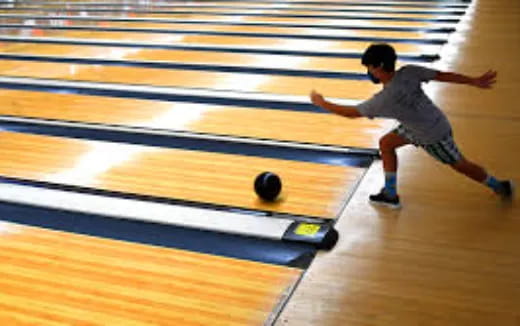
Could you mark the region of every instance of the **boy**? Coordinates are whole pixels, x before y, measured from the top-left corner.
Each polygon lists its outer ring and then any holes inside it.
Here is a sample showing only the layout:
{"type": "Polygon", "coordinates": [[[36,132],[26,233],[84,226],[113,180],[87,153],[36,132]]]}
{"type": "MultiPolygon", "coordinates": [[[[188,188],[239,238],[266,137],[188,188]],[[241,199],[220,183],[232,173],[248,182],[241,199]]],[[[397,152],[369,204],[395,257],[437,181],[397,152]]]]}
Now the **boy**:
{"type": "Polygon", "coordinates": [[[395,72],[395,64],[397,57],[395,51],[389,44],[373,44],[365,52],[362,57],[362,64],[367,67],[367,74],[374,83],[383,83],[383,89],[368,100],[356,106],[347,106],[337,105],[327,101],[318,93],[313,90],[310,96],[313,104],[340,115],[351,118],[364,116],[369,118],[380,117],[396,119],[401,123],[397,128],[381,138],[379,143],[385,176],[385,185],[379,194],[369,196],[371,202],[396,208],[400,207],[400,202],[396,187],[397,158],[395,149],[408,144],[413,144],[422,148],[436,159],[451,166],[455,170],[478,182],[486,185],[503,198],[510,200],[513,196],[513,185],[511,181],[500,181],[490,175],[480,166],[466,159],[459,151],[453,139],[451,126],[445,115],[427,96],[421,88],[421,83],[432,80],[464,84],[482,88],[490,88],[495,82],[496,72],[489,71],[479,77],[473,78],[454,73],[438,71],[413,65],[407,65],[395,72]]]}

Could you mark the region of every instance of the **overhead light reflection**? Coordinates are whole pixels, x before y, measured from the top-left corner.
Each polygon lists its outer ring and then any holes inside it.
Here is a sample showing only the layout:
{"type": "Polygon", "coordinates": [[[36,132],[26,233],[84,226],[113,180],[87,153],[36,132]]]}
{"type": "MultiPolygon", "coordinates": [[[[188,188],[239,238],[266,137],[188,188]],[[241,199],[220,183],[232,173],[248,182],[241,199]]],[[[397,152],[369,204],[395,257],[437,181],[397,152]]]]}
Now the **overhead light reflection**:
{"type": "Polygon", "coordinates": [[[153,151],[153,148],[148,148],[132,145],[128,145],[117,143],[105,143],[97,142],[91,145],[91,149],[79,157],[73,167],[61,172],[45,176],[44,180],[50,182],[87,186],[95,183],[98,177],[114,167],[124,164],[149,151],[153,151]]]}
{"type": "Polygon", "coordinates": [[[152,127],[161,129],[180,130],[189,129],[190,124],[197,122],[203,117],[205,113],[215,110],[213,106],[203,104],[190,103],[182,105],[181,109],[176,105],[172,105],[171,109],[167,110],[166,112],[155,117],[145,124],[152,127]]]}
{"type": "Polygon", "coordinates": [[[0,222],[0,235],[7,234],[20,233],[19,227],[16,225],[6,222],[0,222]]]}

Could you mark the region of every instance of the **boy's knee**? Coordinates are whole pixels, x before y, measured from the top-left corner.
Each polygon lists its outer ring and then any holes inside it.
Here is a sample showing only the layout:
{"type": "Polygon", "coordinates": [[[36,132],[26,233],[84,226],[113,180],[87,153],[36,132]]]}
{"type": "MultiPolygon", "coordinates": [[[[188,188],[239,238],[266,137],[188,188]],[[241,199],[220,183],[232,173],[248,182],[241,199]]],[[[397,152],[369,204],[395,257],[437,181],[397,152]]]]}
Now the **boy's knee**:
{"type": "Polygon", "coordinates": [[[390,143],[389,141],[389,137],[390,136],[386,135],[381,138],[380,138],[379,142],[379,146],[381,150],[382,150],[389,147],[390,143]]]}
{"type": "Polygon", "coordinates": [[[379,141],[379,147],[382,152],[389,151],[393,151],[398,147],[400,146],[399,142],[396,142],[396,135],[391,133],[382,137],[379,141]]]}

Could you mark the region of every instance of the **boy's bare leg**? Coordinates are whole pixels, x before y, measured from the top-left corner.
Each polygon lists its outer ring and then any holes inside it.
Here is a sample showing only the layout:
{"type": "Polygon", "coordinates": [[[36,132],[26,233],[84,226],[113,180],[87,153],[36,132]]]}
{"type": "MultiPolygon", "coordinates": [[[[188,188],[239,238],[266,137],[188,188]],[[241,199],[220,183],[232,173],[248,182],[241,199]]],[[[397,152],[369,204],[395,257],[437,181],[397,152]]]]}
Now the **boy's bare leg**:
{"type": "Polygon", "coordinates": [[[455,163],[450,165],[453,169],[480,183],[487,185],[489,187],[495,192],[504,198],[509,199],[513,197],[514,190],[514,186],[512,181],[508,180],[504,181],[500,181],[495,178],[487,173],[484,168],[464,158],[455,163]]]}
{"type": "Polygon", "coordinates": [[[450,166],[455,170],[480,183],[484,182],[488,176],[486,171],[480,166],[470,161],[463,157],[462,159],[455,163],[450,166]]]}
{"type": "Polygon", "coordinates": [[[399,202],[399,198],[397,194],[397,175],[396,175],[398,164],[396,149],[402,146],[409,144],[408,140],[394,132],[391,132],[382,137],[379,143],[382,161],[385,174],[385,185],[381,193],[370,196],[370,201],[377,203],[381,203],[396,208],[400,206],[399,202]]]}
{"type": "Polygon", "coordinates": [[[382,137],[379,142],[380,150],[383,163],[383,167],[385,172],[396,173],[397,171],[398,162],[396,153],[396,149],[400,147],[411,143],[408,140],[397,134],[393,132],[391,132],[382,137]]]}

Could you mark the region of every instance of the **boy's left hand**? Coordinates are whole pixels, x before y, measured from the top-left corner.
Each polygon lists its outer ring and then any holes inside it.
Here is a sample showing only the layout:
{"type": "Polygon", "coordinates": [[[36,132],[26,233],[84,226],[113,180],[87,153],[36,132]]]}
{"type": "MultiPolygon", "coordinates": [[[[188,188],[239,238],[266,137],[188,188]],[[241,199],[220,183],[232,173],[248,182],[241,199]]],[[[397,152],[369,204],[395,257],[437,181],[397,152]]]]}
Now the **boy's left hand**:
{"type": "Polygon", "coordinates": [[[479,77],[474,78],[472,84],[474,86],[481,88],[491,88],[492,86],[496,81],[497,72],[495,71],[490,70],[486,72],[486,73],[479,77]]]}

